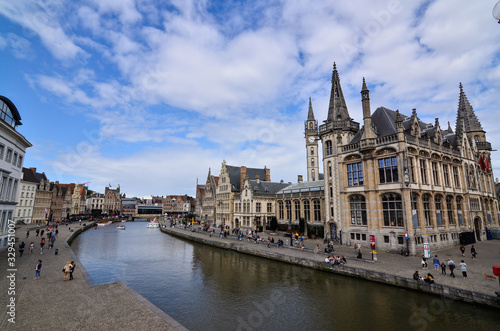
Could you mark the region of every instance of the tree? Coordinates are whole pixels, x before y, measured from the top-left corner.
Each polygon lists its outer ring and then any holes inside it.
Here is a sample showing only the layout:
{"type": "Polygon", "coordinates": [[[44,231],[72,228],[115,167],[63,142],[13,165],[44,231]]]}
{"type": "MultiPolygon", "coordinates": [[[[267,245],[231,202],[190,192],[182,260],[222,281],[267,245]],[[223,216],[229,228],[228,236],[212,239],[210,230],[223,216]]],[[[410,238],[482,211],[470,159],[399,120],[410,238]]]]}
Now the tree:
{"type": "Polygon", "coordinates": [[[278,227],[278,222],[276,217],[274,215],[272,218],[271,216],[270,225],[270,229],[274,232],[278,227]]]}

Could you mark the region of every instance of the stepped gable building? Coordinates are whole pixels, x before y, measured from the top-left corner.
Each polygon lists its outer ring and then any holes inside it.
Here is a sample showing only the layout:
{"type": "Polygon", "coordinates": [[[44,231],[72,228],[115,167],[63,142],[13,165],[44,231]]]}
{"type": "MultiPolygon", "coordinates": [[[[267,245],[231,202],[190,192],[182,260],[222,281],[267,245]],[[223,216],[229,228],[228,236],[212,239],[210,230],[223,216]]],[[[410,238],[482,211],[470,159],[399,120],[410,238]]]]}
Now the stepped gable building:
{"type": "Polygon", "coordinates": [[[334,63],[331,94],[328,116],[324,124],[319,126],[319,137],[322,142],[325,192],[326,230],[335,228],[343,243],[359,242],[364,246],[370,246],[371,241],[375,242],[376,248],[396,252],[405,247],[413,254],[421,254],[424,242],[429,242],[432,249],[486,239],[486,228],[499,227],[498,201],[495,192],[490,156],[491,145],[460,84],[459,89],[459,100],[455,130],[450,127],[442,130],[437,117],[434,123],[424,123],[418,117],[415,108],[409,116],[381,106],[371,113],[369,93],[364,77],[361,92],[363,128],[350,117],[343,95],[337,70],[334,63]]]}
{"type": "Polygon", "coordinates": [[[223,161],[219,178],[219,182],[216,191],[216,204],[215,208],[216,212],[216,223],[219,225],[228,226],[232,228],[238,227],[235,222],[234,215],[234,195],[240,192],[244,186],[244,181],[247,175],[251,179],[256,179],[256,175],[258,174],[260,181],[270,181],[270,170],[265,167],[262,169],[252,168],[248,168],[244,166],[239,167],[227,165],[225,161],[223,161]]]}
{"type": "Polygon", "coordinates": [[[65,215],[63,216],[63,208],[64,198],[65,192],[63,192],[63,188],[60,186],[58,181],[54,182],[50,182],[50,190],[52,193],[51,208],[52,216],[54,221],[61,220],[61,218],[66,216],[65,215]]]}
{"type": "Polygon", "coordinates": [[[120,185],[116,189],[112,189],[109,187],[105,187],[104,199],[103,208],[103,212],[111,214],[118,214],[120,213],[122,208],[121,203],[120,185]]]}
{"type": "Polygon", "coordinates": [[[247,171],[241,192],[234,194],[234,225],[236,228],[254,230],[261,230],[270,225],[271,219],[276,217],[276,193],[290,184],[289,183],[265,181],[260,181],[260,174],[257,172],[254,179],[250,179],[250,176],[247,171]]]}
{"type": "Polygon", "coordinates": [[[204,193],[205,185],[200,185],[198,182],[198,177],[196,180],[196,186],[195,205],[195,213],[197,220],[201,220],[202,214],[202,206],[204,193]]]}
{"type": "MultiPolygon", "coordinates": [[[[216,192],[219,180],[219,176],[212,176],[210,167],[209,169],[205,185],[203,187],[203,194],[201,204],[201,211],[199,215],[201,220],[209,224],[215,224],[216,214],[216,192]]],[[[198,197],[197,202],[198,204],[198,197]]]]}
{"type": "Polygon", "coordinates": [[[66,219],[70,219],[69,218],[72,213],[73,201],[73,193],[76,185],[73,183],[69,183],[71,184],[59,184],[59,186],[61,190],[61,194],[63,202],[62,203],[62,214],[61,216],[66,219]]]}
{"type": "Polygon", "coordinates": [[[37,169],[32,167],[32,168],[27,169],[27,173],[31,171],[30,177],[34,177],[37,184],[33,212],[32,223],[44,223],[52,218],[53,216],[51,212],[52,197],[52,193],[50,190],[50,183],[46,176],[44,172],[40,173],[36,172],[37,169]]]}
{"type": "Polygon", "coordinates": [[[5,248],[8,242],[8,222],[14,220],[14,216],[18,187],[21,177],[24,158],[26,149],[32,146],[30,142],[22,135],[17,131],[17,127],[21,125],[21,117],[15,105],[6,97],[0,95],[0,198],[0,249],[5,248]]]}

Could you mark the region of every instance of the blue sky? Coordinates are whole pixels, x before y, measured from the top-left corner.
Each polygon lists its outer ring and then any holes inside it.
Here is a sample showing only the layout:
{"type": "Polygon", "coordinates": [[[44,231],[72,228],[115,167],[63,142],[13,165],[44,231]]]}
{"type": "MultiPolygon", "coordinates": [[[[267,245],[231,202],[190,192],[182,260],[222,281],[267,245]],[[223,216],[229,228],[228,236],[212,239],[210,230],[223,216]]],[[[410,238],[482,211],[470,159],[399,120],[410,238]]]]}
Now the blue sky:
{"type": "MultiPolygon", "coordinates": [[[[18,130],[34,145],[27,150],[24,166],[44,171],[51,181],[70,182],[90,182],[89,188],[103,193],[106,185],[119,186],[129,196],[184,194],[194,195],[196,179],[205,184],[209,167],[218,176],[223,159],[232,166],[270,167],[272,180],[296,181],[298,174],[306,175],[303,123],[307,116],[309,96],[319,123],[326,119],[331,81],[332,64],[336,62],[350,115],[362,123],[360,93],[363,76],[370,90],[372,112],[381,105],[409,115],[414,107],[422,120],[432,123],[438,116],[442,128],[455,125],[460,81],[494,149],[498,149],[498,126],[500,86],[500,27],[491,14],[497,0],[475,2],[462,0],[407,1],[281,1],[99,0],[77,1],[55,0],[0,0],[0,50],[2,74],[0,93],[13,101],[21,115],[23,124],[18,130]]],[[[500,172],[500,159],[496,151],[492,158],[495,174],[500,172]]]]}

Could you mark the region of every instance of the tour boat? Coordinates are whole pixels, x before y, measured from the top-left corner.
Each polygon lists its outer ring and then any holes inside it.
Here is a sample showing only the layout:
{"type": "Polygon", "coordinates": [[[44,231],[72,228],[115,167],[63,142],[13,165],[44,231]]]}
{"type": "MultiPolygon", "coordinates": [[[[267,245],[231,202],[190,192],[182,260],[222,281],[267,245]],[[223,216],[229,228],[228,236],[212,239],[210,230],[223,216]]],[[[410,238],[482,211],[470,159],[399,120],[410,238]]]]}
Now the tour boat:
{"type": "Polygon", "coordinates": [[[156,218],[154,219],[147,224],[147,228],[158,228],[159,226],[159,221],[156,220],[156,218]]]}
{"type": "Polygon", "coordinates": [[[125,230],[126,228],[126,226],[124,225],[120,225],[116,227],[118,228],[116,229],[125,230]]]}

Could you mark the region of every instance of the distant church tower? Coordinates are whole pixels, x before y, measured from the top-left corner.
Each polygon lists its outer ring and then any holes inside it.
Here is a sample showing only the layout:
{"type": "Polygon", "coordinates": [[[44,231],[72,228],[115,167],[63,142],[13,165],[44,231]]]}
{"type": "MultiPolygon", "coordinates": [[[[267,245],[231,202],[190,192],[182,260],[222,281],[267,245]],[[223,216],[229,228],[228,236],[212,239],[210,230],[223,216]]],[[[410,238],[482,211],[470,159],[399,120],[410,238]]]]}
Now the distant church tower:
{"type": "Polygon", "coordinates": [[[319,180],[319,167],[318,144],[319,137],[318,132],[318,124],[314,117],[311,99],[309,97],[309,106],[308,117],[305,123],[305,130],[306,148],[307,170],[307,178],[308,182],[319,180]]]}

